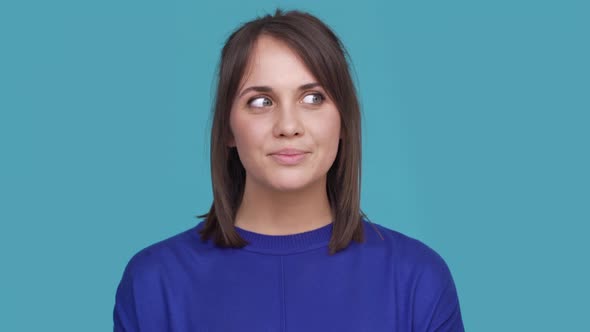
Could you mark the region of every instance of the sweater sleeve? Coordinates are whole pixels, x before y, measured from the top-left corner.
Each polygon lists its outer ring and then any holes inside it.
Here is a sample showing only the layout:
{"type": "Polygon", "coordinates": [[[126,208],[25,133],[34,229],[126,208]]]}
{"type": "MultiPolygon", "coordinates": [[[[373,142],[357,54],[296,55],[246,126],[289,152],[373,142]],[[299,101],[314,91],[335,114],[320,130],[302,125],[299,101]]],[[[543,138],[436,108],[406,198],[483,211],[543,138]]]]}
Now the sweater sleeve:
{"type": "Polygon", "coordinates": [[[422,272],[417,279],[413,293],[414,297],[414,314],[413,323],[414,331],[427,332],[464,332],[464,330],[458,296],[454,281],[448,266],[441,256],[429,249],[421,267],[422,272]]]}
{"type": "Polygon", "coordinates": [[[433,311],[426,331],[449,332],[464,332],[464,328],[461,315],[459,303],[454,283],[451,277],[447,282],[446,286],[443,288],[438,296],[438,300],[433,305],[433,311]]]}
{"type": "Polygon", "coordinates": [[[132,258],[127,265],[124,271],[116,292],[113,313],[114,332],[140,332],[163,331],[167,330],[166,301],[164,294],[165,292],[159,266],[156,261],[148,251],[141,251],[132,258]]]}

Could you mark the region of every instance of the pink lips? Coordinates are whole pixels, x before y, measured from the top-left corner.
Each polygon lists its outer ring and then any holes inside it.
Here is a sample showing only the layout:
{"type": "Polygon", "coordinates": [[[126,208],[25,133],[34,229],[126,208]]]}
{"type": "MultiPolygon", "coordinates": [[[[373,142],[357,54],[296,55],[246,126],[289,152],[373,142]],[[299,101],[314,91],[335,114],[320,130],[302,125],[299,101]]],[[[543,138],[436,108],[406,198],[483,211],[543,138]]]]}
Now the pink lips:
{"type": "Polygon", "coordinates": [[[296,149],[287,149],[283,149],[269,155],[276,161],[281,164],[286,165],[295,165],[300,163],[306,157],[307,153],[306,151],[296,149]]]}

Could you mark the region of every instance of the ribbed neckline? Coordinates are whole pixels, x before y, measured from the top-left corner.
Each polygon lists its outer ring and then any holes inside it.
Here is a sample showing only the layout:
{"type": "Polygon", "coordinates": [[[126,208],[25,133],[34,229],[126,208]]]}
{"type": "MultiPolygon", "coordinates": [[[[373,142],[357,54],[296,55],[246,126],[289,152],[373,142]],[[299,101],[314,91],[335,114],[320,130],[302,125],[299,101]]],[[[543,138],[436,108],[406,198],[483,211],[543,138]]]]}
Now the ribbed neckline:
{"type": "Polygon", "coordinates": [[[242,249],[247,250],[275,254],[282,254],[298,252],[312,249],[327,246],[332,234],[333,222],[326,225],[309,231],[286,235],[271,235],[253,232],[235,226],[236,230],[243,239],[250,243],[242,249]]]}

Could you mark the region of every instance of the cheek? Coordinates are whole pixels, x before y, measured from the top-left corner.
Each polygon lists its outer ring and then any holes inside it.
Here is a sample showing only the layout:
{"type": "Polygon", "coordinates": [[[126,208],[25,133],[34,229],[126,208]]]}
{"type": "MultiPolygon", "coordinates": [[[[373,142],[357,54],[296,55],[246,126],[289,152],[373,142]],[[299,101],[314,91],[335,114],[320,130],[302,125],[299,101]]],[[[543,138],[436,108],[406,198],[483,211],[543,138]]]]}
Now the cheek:
{"type": "Polygon", "coordinates": [[[230,117],[230,127],[232,135],[234,139],[234,144],[238,147],[243,146],[245,142],[249,137],[248,133],[250,132],[251,128],[248,128],[252,125],[248,123],[245,118],[241,116],[236,112],[240,112],[237,110],[231,112],[230,117]]]}
{"type": "Polygon", "coordinates": [[[338,143],[340,138],[341,132],[340,133],[341,127],[340,116],[337,110],[334,110],[333,112],[326,114],[325,118],[321,119],[321,121],[317,122],[322,124],[316,127],[316,131],[320,136],[323,143],[327,148],[332,149],[337,149],[338,143]]]}
{"type": "Polygon", "coordinates": [[[332,120],[331,119],[330,133],[331,131],[330,140],[330,152],[332,162],[334,161],[338,152],[338,147],[340,143],[341,134],[341,120],[340,113],[336,110],[332,120]]]}
{"type": "Polygon", "coordinates": [[[245,121],[247,120],[238,116],[233,116],[230,120],[230,127],[231,127],[234,139],[234,143],[238,151],[241,160],[245,167],[250,164],[251,159],[255,157],[264,147],[264,141],[265,129],[263,123],[255,121],[245,121]]]}

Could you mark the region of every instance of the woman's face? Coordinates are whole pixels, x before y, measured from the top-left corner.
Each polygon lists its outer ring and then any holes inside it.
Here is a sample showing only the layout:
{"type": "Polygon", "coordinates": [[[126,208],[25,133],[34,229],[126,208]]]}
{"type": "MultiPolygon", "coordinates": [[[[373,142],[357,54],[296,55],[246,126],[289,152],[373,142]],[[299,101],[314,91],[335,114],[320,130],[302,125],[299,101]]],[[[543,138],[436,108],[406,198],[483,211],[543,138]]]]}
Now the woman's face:
{"type": "Polygon", "coordinates": [[[246,171],[247,181],[258,188],[280,191],[291,191],[308,188],[325,183],[327,173],[336,158],[340,136],[340,114],[333,101],[329,99],[323,87],[313,84],[318,82],[295,53],[283,41],[263,35],[258,38],[250,57],[250,61],[233,104],[230,115],[230,125],[233,137],[228,145],[236,147],[240,159],[246,171]],[[294,149],[299,151],[281,151],[284,149],[294,149]]]}

